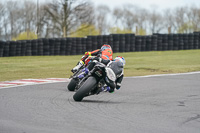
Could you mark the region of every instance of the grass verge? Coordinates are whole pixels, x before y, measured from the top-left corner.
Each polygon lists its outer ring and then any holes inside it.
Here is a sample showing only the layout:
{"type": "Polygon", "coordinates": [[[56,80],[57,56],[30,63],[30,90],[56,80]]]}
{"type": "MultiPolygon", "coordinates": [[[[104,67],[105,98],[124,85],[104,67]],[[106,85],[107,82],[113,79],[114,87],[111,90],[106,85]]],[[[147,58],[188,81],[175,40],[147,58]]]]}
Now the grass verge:
{"type": "MultiPolygon", "coordinates": [[[[114,53],[114,57],[118,55],[125,57],[126,61],[125,72],[125,76],[136,76],[149,75],[158,74],[175,73],[179,73],[196,71],[200,71],[200,50],[187,50],[183,51],[166,51],[144,52],[138,52],[118,53],[114,53]]],[[[60,78],[68,78],[71,74],[71,70],[81,58],[81,54],[76,56],[36,56],[14,57],[0,57],[0,81],[7,81],[20,79],[33,78],[53,78],[51,77],[60,78]]]]}

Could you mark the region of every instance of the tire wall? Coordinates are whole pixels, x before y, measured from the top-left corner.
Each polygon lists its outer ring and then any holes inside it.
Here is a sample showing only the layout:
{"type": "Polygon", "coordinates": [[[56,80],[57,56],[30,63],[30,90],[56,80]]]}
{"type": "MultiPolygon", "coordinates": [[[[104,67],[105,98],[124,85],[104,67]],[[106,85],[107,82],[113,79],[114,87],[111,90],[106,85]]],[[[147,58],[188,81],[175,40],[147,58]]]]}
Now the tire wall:
{"type": "Polygon", "coordinates": [[[7,41],[0,41],[0,57],[19,56],[43,56],[66,55],[82,55],[87,51],[91,51],[100,48],[104,44],[108,44],[112,46],[114,53],[119,52],[130,52],[153,51],[158,51],[177,50],[200,49],[200,32],[194,32],[187,34],[157,34],[142,36],[137,36],[134,34],[112,34],[108,35],[88,36],[84,38],[76,38],[78,37],[70,38],[71,37],[65,38],[42,38],[34,40],[7,41]]]}

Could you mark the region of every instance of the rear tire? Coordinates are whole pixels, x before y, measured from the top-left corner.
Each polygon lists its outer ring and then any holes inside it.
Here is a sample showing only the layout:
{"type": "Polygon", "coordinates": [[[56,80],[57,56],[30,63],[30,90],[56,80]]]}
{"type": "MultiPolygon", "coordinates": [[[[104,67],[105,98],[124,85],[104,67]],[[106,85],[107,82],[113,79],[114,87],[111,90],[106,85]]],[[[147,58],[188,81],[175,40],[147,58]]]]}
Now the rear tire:
{"type": "Polygon", "coordinates": [[[70,91],[74,91],[76,86],[76,83],[79,82],[74,79],[71,79],[71,80],[68,85],[68,90],[70,91]]]}
{"type": "Polygon", "coordinates": [[[97,82],[95,78],[93,77],[89,77],[85,82],[78,90],[74,95],[73,98],[75,101],[82,101],[82,100],[86,95],[87,94],[91,91],[91,89],[95,86],[97,82]]]}

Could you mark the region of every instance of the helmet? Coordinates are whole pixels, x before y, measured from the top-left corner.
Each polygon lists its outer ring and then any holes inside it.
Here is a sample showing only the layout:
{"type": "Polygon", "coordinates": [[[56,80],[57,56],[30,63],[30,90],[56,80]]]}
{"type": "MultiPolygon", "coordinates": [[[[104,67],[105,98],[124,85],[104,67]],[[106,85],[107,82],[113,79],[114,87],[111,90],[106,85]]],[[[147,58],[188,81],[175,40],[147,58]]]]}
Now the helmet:
{"type": "Polygon", "coordinates": [[[123,65],[124,67],[126,62],[124,58],[125,57],[119,56],[117,56],[114,60],[114,61],[119,62],[121,62],[123,65]]]}
{"type": "Polygon", "coordinates": [[[112,50],[111,46],[107,44],[105,44],[101,47],[101,51],[104,51],[106,49],[111,49],[112,50]]]}

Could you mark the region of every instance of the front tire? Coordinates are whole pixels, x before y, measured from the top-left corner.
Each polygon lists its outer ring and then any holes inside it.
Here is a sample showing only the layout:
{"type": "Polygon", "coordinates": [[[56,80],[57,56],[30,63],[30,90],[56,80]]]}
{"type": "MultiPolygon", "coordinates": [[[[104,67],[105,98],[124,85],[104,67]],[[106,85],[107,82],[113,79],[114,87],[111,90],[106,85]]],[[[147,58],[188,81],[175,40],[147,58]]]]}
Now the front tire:
{"type": "Polygon", "coordinates": [[[97,82],[95,78],[93,77],[89,77],[85,82],[78,90],[74,95],[73,98],[75,101],[82,101],[82,100],[86,95],[87,94],[91,91],[91,89],[95,86],[97,82]]]}
{"type": "Polygon", "coordinates": [[[70,91],[74,91],[76,86],[76,83],[79,82],[74,79],[71,79],[71,80],[68,85],[68,90],[70,91]]]}

